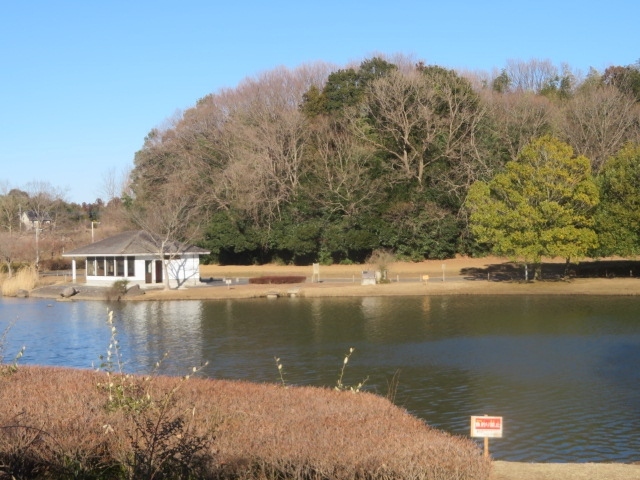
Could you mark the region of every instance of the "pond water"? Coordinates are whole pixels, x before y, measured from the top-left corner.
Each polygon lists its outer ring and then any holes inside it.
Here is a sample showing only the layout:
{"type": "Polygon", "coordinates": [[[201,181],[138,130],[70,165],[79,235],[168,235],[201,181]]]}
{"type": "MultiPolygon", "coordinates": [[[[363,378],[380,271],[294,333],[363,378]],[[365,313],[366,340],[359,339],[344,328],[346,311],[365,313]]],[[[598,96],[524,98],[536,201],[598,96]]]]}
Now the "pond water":
{"type": "Polygon", "coordinates": [[[209,365],[202,371],[205,376],[263,382],[280,382],[274,357],[280,357],[287,385],[335,386],[346,354],[351,347],[355,349],[344,371],[343,384],[355,385],[367,378],[364,389],[384,395],[431,425],[455,434],[469,435],[469,415],[500,415],[504,417],[504,438],[491,440],[491,453],[495,459],[539,462],[640,461],[640,297],[609,297],[445,296],[441,297],[368,297],[364,298],[190,301],[109,304],[102,302],[62,302],[4,299],[0,301],[0,329],[12,324],[4,343],[4,361],[10,361],[23,343],[27,348],[21,363],[92,368],[107,349],[110,331],[106,324],[107,308],[113,309],[126,370],[145,374],[168,351],[161,372],[181,375],[208,359],[209,365]]]}

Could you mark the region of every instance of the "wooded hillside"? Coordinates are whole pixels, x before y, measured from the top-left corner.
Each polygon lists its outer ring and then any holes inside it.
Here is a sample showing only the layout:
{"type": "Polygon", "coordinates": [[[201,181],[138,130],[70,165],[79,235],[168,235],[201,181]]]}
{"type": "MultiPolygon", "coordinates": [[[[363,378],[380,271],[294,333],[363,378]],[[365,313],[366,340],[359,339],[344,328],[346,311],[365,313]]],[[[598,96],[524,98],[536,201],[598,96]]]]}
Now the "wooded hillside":
{"type": "MultiPolygon", "coordinates": [[[[194,241],[212,252],[210,261],[225,263],[345,263],[362,261],[378,249],[405,260],[444,258],[460,253],[475,255],[491,252],[534,263],[540,256],[593,257],[616,254],[626,256],[640,254],[640,63],[581,74],[543,60],[511,61],[492,74],[455,71],[398,56],[394,58],[370,58],[357,65],[340,68],[318,62],[294,69],[278,68],[202,98],[192,107],[149,133],[142,149],[135,154],[134,167],[123,194],[105,199],[113,209],[129,212],[116,218],[179,240],[194,241]]],[[[29,196],[19,200],[15,190],[0,196],[0,205],[9,230],[16,229],[16,208],[29,206],[29,196]]],[[[86,206],[85,225],[118,228],[101,218],[110,211],[99,202],[86,206]]]]}

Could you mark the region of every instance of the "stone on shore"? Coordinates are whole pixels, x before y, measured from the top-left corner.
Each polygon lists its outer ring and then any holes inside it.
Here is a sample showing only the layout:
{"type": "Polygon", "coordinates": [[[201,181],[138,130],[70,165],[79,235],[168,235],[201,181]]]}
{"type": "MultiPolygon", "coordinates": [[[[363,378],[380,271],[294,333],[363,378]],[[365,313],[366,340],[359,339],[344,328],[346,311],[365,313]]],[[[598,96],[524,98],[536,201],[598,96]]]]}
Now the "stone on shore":
{"type": "Polygon", "coordinates": [[[63,289],[60,295],[63,298],[67,298],[71,297],[79,292],[75,287],[70,286],[63,289]]]}
{"type": "Polygon", "coordinates": [[[144,290],[142,290],[139,284],[136,284],[127,289],[125,295],[128,297],[143,295],[145,294],[144,290]]]}

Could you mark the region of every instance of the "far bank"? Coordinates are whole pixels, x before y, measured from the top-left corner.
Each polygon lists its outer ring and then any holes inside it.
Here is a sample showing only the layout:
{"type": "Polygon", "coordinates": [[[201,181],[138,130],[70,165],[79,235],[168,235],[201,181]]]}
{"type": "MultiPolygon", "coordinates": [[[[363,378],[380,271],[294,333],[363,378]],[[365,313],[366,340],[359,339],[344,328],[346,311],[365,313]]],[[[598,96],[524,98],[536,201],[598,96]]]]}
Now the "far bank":
{"type": "MultiPolygon", "coordinates": [[[[186,288],[165,290],[160,287],[146,290],[144,295],[121,298],[129,300],[200,300],[226,298],[250,298],[300,296],[306,297],[464,295],[640,295],[640,280],[637,276],[635,261],[612,259],[583,263],[584,277],[564,279],[562,275],[565,265],[561,259],[546,261],[543,270],[548,275],[544,281],[524,281],[522,267],[500,258],[492,257],[478,258],[458,257],[454,259],[417,262],[397,262],[385,266],[389,283],[362,286],[363,271],[376,271],[377,265],[321,265],[315,272],[312,266],[268,265],[235,266],[200,265],[200,276],[204,281],[197,286],[186,288]],[[304,283],[279,285],[247,284],[247,279],[261,276],[304,276],[304,283]]],[[[71,298],[78,300],[87,299],[99,300],[105,299],[106,288],[90,287],[80,282],[75,285],[79,293],[71,298]]],[[[30,294],[35,297],[59,298],[62,289],[71,284],[58,280],[49,286],[35,288],[30,294]]]]}

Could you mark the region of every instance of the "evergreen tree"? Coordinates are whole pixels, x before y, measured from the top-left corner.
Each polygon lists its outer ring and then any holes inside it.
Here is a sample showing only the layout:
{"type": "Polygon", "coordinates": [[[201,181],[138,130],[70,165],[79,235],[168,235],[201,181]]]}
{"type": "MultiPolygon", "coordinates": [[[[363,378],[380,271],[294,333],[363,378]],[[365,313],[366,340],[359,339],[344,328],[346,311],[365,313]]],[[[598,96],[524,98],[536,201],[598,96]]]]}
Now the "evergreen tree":
{"type": "Polygon", "coordinates": [[[570,146],[550,136],[545,136],[531,142],[516,160],[508,163],[504,172],[497,174],[490,182],[476,182],[471,188],[467,202],[470,213],[471,229],[478,242],[489,244],[493,253],[536,265],[535,278],[540,278],[540,266],[542,257],[562,257],[568,260],[583,257],[597,245],[597,237],[593,227],[593,210],[598,202],[598,189],[591,175],[589,159],[582,156],[575,156],[570,146]]]}

